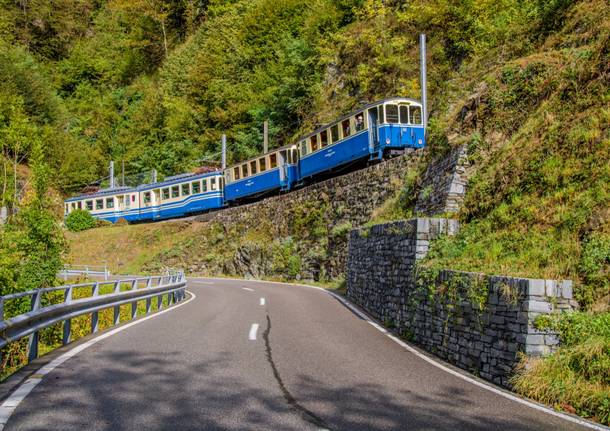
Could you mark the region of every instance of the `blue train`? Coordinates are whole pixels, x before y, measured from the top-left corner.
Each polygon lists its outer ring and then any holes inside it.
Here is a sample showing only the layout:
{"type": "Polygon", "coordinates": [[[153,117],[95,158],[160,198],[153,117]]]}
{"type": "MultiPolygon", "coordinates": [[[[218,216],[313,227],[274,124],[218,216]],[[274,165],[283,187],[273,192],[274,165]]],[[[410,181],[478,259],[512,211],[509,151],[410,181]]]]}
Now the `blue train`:
{"type": "Polygon", "coordinates": [[[356,162],[381,160],[386,155],[401,152],[408,148],[421,148],[425,146],[425,130],[421,103],[413,99],[401,98],[391,98],[367,105],[301,138],[297,142],[215,172],[203,174],[184,174],[168,178],[162,182],[143,185],[134,188],[124,187],[104,190],[97,193],[70,198],[65,201],[65,215],[76,209],[85,209],[97,218],[114,222],[122,218],[130,222],[161,220],[214,210],[253,199],[272,192],[288,191],[356,162]]]}

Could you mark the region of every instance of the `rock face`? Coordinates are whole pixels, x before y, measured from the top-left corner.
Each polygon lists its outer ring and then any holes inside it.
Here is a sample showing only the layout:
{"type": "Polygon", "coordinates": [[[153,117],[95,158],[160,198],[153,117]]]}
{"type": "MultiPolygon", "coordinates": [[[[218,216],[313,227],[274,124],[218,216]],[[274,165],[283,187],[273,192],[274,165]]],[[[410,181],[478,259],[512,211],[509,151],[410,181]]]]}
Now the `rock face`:
{"type": "Polygon", "coordinates": [[[347,269],[347,296],[376,318],[427,350],[448,361],[498,384],[509,386],[509,377],[518,360],[518,352],[536,355],[548,354],[559,341],[555,334],[538,331],[533,323],[537,316],[560,310],[569,310],[578,305],[572,299],[572,282],[493,276],[449,270],[435,272],[418,267],[417,261],[425,257],[431,240],[442,234],[454,234],[458,228],[456,220],[420,218],[375,226],[368,229],[356,229],[350,233],[347,269]]]}

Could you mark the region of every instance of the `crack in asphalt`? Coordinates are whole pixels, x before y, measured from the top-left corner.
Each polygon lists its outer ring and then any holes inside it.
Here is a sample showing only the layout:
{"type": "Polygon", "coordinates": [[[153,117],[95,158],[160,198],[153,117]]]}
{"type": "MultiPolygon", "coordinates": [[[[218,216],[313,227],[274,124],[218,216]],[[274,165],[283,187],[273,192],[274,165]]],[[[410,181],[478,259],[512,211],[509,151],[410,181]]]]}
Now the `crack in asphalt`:
{"type": "Polygon", "coordinates": [[[266,355],[267,360],[272,368],[273,374],[286,401],[292,409],[298,412],[304,420],[322,429],[330,431],[331,429],[324,421],[314,413],[298,403],[298,401],[294,398],[285,385],[277,368],[273,359],[269,336],[271,329],[271,320],[269,314],[267,314],[267,327],[263,334],[263,338],[265,343],[266,355]]]}

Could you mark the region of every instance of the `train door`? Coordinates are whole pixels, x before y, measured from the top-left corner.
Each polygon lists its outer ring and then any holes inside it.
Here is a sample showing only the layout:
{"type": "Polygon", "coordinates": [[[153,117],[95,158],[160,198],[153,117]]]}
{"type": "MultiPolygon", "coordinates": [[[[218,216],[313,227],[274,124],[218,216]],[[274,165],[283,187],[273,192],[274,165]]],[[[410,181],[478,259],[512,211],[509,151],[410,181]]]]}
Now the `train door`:
{"type": "Polygon", "coordinates": [[[369,149],[371,154],[373,154],[379,150],[379,140],[378,119],[378,115],[377,108],[373,108],[368,110],[368,121],[370,133],[369,134],[369,149]]]}
{"type": "Polygon", "coordinates": [[[152,212],[152,219],[156,219],[160,217],[159,211],[161,202],[160,189],[154,189],[153,191],[152,212]]]}
{"type": "Polygon", "coordinates": [[[287,152],[284,150],[280,151],[279,152],[279,166],[280,184],[285,185],[288,177],[288,173],[287,171],[288,167],[288,163],[287,152]]]}
{"type": "Polygon", "coordinates": [[[399,107],[399,114],[400,118],[399,121],[401,125],[401,129],[399,137],[400,139],[399,143],[401,147],[411,147],[415,145],[416,138],[412,127],[408,127],[409,121],[409,106],[402,103],[399,107]]]}
{"type": "Polygon", "coordinates": [[[119,195],[118,197],[117,195],[118,202],[117,209],[119,212],[124,210],[124,197],[123,195],[119,195]]]}

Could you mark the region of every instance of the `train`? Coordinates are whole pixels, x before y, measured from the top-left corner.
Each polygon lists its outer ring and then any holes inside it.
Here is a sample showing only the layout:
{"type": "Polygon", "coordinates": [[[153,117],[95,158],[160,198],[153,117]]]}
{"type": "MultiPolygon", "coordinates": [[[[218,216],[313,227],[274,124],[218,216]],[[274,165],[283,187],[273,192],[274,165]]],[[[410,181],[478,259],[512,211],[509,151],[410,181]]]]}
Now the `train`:
{"type": "Polygon", "coordinates": [[[162,181],[133,187],[117,187],[66,199],[64,211],[66,218],[74,209],[86,210],[95,218],[112,222],[124,219],[130,223],[161,220],[182,217],[216,210],[255,200],[269,194],[287,192],[361,162],[375,162],[410,149],[423,148],[426,144],[426,129],[421,102],[408,98],[394,97],[368,104],[299,138],[293,143],[213,172],[198,174],[182,174],[166,178],[162,181]]]}

